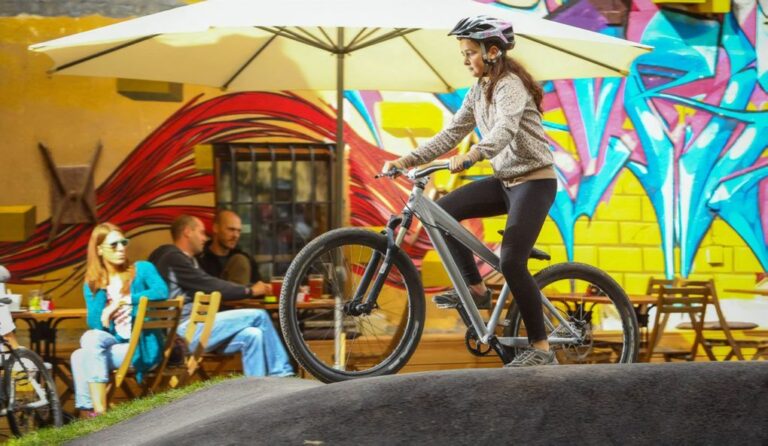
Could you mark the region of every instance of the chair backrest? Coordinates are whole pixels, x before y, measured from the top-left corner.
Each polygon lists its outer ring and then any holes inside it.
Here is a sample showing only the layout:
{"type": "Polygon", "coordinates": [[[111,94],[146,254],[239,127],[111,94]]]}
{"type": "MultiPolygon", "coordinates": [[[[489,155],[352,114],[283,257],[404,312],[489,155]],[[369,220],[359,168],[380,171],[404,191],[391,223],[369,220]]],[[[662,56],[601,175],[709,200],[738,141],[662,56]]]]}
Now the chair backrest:
{"type": "Polygon", "coordinates": [[[691,320],[691,324],[696,336],[690,351],[691,358],[695,358],[696,352],[703,338],[703,324],[707,306],[711,301],[711,289],[707,286],[680,286],[677,281],[673,287],[665,284],[659,284],[655,288],[653,294],[657,296],[656,307],[656,313],[647,353],[647,360],[650,360],[652,354],[662,336],[669,314],[687,314],[691,320]]]}
{"type": "Polygon", "coordinates": [[[221,300],[221,292],[215,291],[210,294],[206,294],[202,292],[196,292],[188,323],[185,333],[185,340],[191,344],[198,326],[202,323],[202,329],[197,347],[191,354],[191,360],[187,367],[197,367],[201,360],[202,355],[208,346],[216,315],[219,309],[221,300]]]}
{"type": "Polygon", "coordinates": [[[163,357],[155,372],[161,375],[169,360],[181,314],[183,305],[183,298],[158,301],[151,301],[145,297],[141,297],[134,321],[128,348],[125,359],[115,373],[115,387],[119,388],[127,375],[142,332],[146,330],[163,330],[165,335],[165,342],[163,346],[163,357]]]}
{"type": "Polygon", "coordinates": [[[670,288],[675,286],[677,282],[677,279],[660,279],[651,277],[648,282],[646,292],[647,295],[658,295],[659,291],[663,288],[670,288]]]}

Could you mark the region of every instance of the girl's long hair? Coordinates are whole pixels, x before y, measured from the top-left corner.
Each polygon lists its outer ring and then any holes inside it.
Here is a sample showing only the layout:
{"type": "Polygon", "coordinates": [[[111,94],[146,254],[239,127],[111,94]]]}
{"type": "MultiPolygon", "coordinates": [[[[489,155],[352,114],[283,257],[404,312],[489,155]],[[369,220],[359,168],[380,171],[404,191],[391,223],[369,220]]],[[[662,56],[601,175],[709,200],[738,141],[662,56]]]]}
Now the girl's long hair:
{"type": "MultiPolygon", "coordinates": [[[[109,280],[107,269],[102,256],[98,254],[98,247],[103,244],[104,240],[110,232],[115,231],[123,234],[123,231],[117,226],[111,223],[106,222],[98,225],[93,229],[88,245],[85,278],[85,282],[93,293],[108,286],[109,280]]],[[[122,294],[128,294],[136,270],[126,256],[125,264],[115,266],[123,281],[122,294]]]]}
{"type": "MultiPolygon", "coordinates": [[[[495,63],[489,65],[490,68],[488,73],[489,81],[489,87],[486,92],[486,98],[489,103],[491,101],[494,88],[499,79],[509,72],[514,74],[521,79],[526,89],[533,99],[539,112],[543,113],[542,103],[543,97],[543,89],[534,79],[530,73],[525,68],[525,67],[502,51],[503,58],[495,63]]],[[[498,42],[492,40],[484,42],[487,50],[494,46],[501,49],[502,45],[498,42]]]]}

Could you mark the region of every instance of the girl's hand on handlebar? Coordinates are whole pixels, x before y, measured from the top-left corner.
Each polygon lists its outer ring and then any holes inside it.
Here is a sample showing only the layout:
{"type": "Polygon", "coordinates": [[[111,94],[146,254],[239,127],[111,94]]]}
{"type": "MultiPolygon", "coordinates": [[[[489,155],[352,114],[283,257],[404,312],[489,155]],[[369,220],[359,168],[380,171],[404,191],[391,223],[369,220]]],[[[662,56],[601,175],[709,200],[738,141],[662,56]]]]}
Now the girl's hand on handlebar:
{"type": "Polygon", "coordinates": [[[466,154],[459,154],[454,156],[450,158],[449,163],[449,168],[452,173],[457,173],[469,168],[475,163],[467,152],[466,154]]]}
{"type": "Polygon", "coordinates": [[[386,161],[381,169],[381,173],[385,175],[391,175],[396,178],[399,174],[399,170],[405,169],[404,163],[401,158],[391,161],[386,161]],[[393,173],[393,169],[396,169],[393,173]]]}

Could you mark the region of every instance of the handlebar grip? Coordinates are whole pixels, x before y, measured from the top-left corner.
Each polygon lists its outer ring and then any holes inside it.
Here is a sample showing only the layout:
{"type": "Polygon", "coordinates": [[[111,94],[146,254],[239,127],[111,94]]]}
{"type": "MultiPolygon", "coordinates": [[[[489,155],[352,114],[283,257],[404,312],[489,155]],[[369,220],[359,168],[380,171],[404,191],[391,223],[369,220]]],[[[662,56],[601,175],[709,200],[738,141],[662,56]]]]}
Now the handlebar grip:
{"type": "Polygon", "coordinates": [[[473,166],[474,162],[473,162],[469,160],[465,160],[462,164],[463,169],[468,169],[473,166]]]}

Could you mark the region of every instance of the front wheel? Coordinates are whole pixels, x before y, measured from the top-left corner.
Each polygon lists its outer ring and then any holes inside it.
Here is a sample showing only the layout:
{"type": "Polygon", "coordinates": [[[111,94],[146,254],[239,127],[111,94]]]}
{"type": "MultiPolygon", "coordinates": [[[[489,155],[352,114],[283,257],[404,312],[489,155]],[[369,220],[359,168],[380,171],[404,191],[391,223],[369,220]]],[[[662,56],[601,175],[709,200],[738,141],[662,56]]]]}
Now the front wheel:
{"type": "Polygon", "coordinates": [[[370,231],[354,228],[344,228],[331,231],[315,239],[304,247],[293,260],[284,278],[279,307],[281,328],[288,348],[298,363],[311,374],[323,382],[336,382],[356,378],[394,374],[405,365],[417,346],[423,329],[425,316],[424,293],[419,274],[409,257],[396,246],[392,257],[392,266],[386,275],[380,292],[375,297],[375,304],[364,310],[350,303],[360,287],[364,302],[382,269],[382,263],[387,251],[387,240],[385,236],[370,231]]]}
{"type": "MultiPolygon", "coordinates": [[[[570,342],[559,344],[550,343],[551,348],[555,350],[559,364],[615,363],[631,363],[636,361],[639,347],[639,332],[635,311],[624,291],[619,284],[604,272],[590,265],[569,262],[553,265],[537,273],[534,277],[541,291],[553,305],[557,312],[574,327],[579,337],[570,342]]],[[[527,332],[517,305],[512,302],[508,311],[504,336],[525,337],[527,332]]],[[[561,322],[547,307],[543,307],[545,319],[545,330],[549,337],[561,322]]],[[[517,353],[516,349],[512,349],[513,354],[517,353]]],[[[567,333],[565,337],[574,337],[567,333]]]]}
{"type": "Polygon", "coordinates": [[[51,372],[41,358],[35,353],[25,348],[17,348],[11,353],[6,353],[7,357],[4,367],[3,385],[7,396],[7,417],[11,431],[18,437],[44,427],[59,427],[63,424],[62,411],[51,372]]]}

